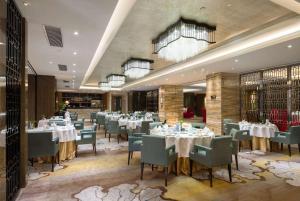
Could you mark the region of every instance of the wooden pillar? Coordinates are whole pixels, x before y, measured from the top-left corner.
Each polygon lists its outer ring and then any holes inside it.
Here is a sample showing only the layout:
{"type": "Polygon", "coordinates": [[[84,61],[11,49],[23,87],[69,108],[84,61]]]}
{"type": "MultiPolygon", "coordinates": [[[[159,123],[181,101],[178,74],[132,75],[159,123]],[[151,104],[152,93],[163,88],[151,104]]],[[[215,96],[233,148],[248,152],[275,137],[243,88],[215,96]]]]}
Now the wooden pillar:
{"type": "Polygon", "coordinates": [[[207,82],[206,99],[207,126],[213,131],[217,134],[223,134],[223,119],[228,118],[232,119],[237,122],[240,118],[240,106],[239,83],[239,74],[227,73],[218,73],[207,75],[206,82],[207,82]]]}
{"type": "Polygon", "coordinates": [[[182,86],[164,85],[159,88],[159,116],[161,120],[162,121],[167,120],[167,123],[172,125],[179,121],[183,119],[183,88],[182,86]]]}

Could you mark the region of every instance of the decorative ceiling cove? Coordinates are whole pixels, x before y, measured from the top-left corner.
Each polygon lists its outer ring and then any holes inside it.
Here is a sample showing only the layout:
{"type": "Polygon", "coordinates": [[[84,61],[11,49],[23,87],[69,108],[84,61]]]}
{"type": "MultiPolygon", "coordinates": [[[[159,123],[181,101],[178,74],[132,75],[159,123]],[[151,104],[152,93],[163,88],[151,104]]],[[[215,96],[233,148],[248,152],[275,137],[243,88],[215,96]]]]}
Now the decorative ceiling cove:
{"type": "Polygon", "coordinates": [[[99,81],[105,81],[106,74],[115,73],[121,73],[121,64],[130,57],[144,58],[154,60],[153,69],[158,70],[174,63],[158,58],[156,54],[153,54],[153,50],[152,39],[154,39],[170,25],[174,23],[181,17],[194,20],[216,26],[217,27],[216,36],[217,45],[221,42],[230,38],[292,13],[292,12],[268,0],[184,0],[138,0],[124,22],[92,74],[88,80],[87,84],[96,86],[99,81]]]}

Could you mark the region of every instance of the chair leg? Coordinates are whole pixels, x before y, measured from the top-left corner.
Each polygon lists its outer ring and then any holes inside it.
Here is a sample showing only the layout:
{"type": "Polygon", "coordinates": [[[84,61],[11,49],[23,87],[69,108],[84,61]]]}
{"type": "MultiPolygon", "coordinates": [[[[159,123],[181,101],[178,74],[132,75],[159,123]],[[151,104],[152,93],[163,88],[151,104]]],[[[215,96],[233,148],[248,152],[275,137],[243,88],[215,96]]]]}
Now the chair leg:
{"type": "Polygon", "coordinates": [[[128,166],[130,163],[130,155],[131,155],[130,151],[128,151],[128,166]]]}
{"type": "Polygon", "coordinates": [[[212,182],[212,168],[210,168],[208,169],[209,173],[210,183],[210,187],[214,186],[213,185],[212,182]]]}
{"type": "Polygon", "coordinates": [[[299,153],[300,151],[300,144],[299,142],[298,147],[299,153]]]}
{"type": "Polygon", "coordinates": [[[104,128],[105,132],[105,137],[106,139],[107,132],[106,128],[105,130],[104,128]]]}
{"type": "Polygon", "coordinates": [[[117,135],[117,140],[119,145],[119,141],[120,135],[117,135]]]}
{"type": "Polygon", "coordinates": [[[109,141],[110,143],[111,134],[109,132],[109,141]]]}
{"type": "Polygon", "coordinates": [[[54,163],[55,157],[54,156],[50,157],[52,158],[52,172],[54,172],[54,163]]]}
{"type": "Polygon", "coordinates": [[[131,153],[131,160],[133,157],[133,150],[131,153]]]}
{"type": "Polygon", "coordinates": [[[232,172],[231,168],[231,164],[228,164],[228,168],[229,178],[230,182],[232,182],[232,175],[231,170],[232,172]]]}
{"type": "Polygon", "coordinates": [[[141,175],[140,179],[143,180],[143,176],[144,168],[144,163],[141,163],[141,175]]]}
{"type": "Polygon", "coordinates": [[[33,168],[34,161],[33,157],[32,159],[31,157],[31,164],[33,168]]]}
{"type": "Polygon", "coordinates": [[[93,144],[95,155],[97,154],[96,145],[96,143],[93,144]]]}
{"type": "Polygon", "coordinates": [[[270,152],[272,152],[273,148],[272,141],[271,140],[269,141],[270,145],[269,143],[270,147],[270,152]]]}
{"type": "Polygon", "coordinates": [[[151,168],[153,172],[154,169],[154,165],[152,163],[151,168]]]}
{"type": "Polygon", "coordinates": [[[288,146],[289,155],[291,158],[291,145],[289,143],[288,146]]]}
{"type": "Polygon", "coordinates": [[[190,163],[190,172],[189,173],[192,178],[193,163],[193,160],[190,159],[189,161],[190,163]]]}
{"type": "Polygon", "coordinates": [[[236,165],[236,169],[239,170],[238,163],[238,156],[239,155],[235,154],[235,159],[236,165]]]}
{"type": "Polygon", "coordinates": [[[58,163],[60,166],[60,156],[58,151],[57,156],[58,163]]]}
{"type": "Polygon", "coordinates": [[[165,177],[165,186],[167,186],[167,182],[168,172],[168,167],[164,167],[165,177]]]}
{"type": "Polygon", "coordinates": [[[238,149],[240,153],[241,147],[241,141],[239,141],[238,149]]]}
{"type": "Polygon", "coordinates": [[[174,164],[175,172],[176,177],[178,175],[177,168],[177,160],[175,160],[174,164]]]}
{"type": "Polygon", "coordinates": [[[248,141],[250,142],[250,148],[252,152],[253,148],[252,140],[248,141]]]}
{"type": "Polygon", "coordinates": [[[281,151],[283,151],[283,143],[281,143],[281,151]]]}

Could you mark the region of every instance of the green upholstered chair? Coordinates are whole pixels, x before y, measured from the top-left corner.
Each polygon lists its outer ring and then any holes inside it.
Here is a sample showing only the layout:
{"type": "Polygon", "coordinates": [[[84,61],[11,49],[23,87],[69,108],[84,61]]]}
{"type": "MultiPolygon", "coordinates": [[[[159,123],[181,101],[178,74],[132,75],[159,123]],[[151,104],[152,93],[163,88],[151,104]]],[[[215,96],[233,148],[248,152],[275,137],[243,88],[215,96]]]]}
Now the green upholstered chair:
{"type": "Polygon", "coordinates": [[[161,126],[162,126],[162,122],[153,122],[149,124],[149,128],[150,130],[156,127],[161,126]]]}
{"type": "Polygon", "coordinates": [[[70,113],[70,118],[72,122],[79,120],[78,119],[78,114],[76,113],[70,113]]]}
{"type": "Polygon", "coordinates": [[[142,121],[142,123],[140,131],[142,133],[149,134],[150,124],[151,123],[154,121],[142,121]]]}
{"type": "Polygon", "coordinates": [[[84,129],[84,122],[82,121],[74,121],[74,126],[76,130],[80,130],[84,129]]]}
{"type": "Polygon", "coordinates": [[[96,122],[96,120],[97,112],[91,112],[90,115],[90,120],[92,123],[96,122]]]}
{"type": "Polygon", "coordinates": [[[236,129],[238,131],[235,134],[235,139],[239,141],[239,145],[238,147],[240,152],[241,145],[241,142],[244,141],[248,141],[250,145],[250,149],[252,150],[252,141],[253,137],[250,134],[249,130],[240,130],[239,124],[237,123],[226,123],[226,130],[225,135],[230,135],[232,129],[236,129]]]}
{"type": "Polygon", "coordinates": [[[192,176],[193,161],[194,162],[206,166],[209,170],[210,185],[212,188],[212,169],[213,167],[226,165],[228,166],[228,170],[230,182],[232,181],[231,174],[232,152],[231,144],[232,140],[232,136],[219,136],[221,137],[216,137],[212,139],[210,146],[211,147],[207,147],[199,145],[194,145],[193,151],[189,153],[190,161],[190,176],[192,176]]]}
{"type": "Polygon", "coordinates": [[[133,152],[136,151],[141,151],[142,141],[142,136],[146,134],[144,133],[131,133],[129,134],[128,135],[128,165],[130,164],[130,160],[133,156],[133,152]]]}
{"type": "Polygon", "coordinates": [[[192,123],[192,125],[191,123],[192,127],[196,128],[201,129],[205,128],[205,123],[192,123]]]}
{"type": "Polygon", "coordinates": [[[96,133],[97,129],[97,125],[95,122],[91,127],[85,128],[81,131],[95,131],[96,133]]]}
{"type": "Polygon", "coordinates": [[[233,128],[232,127],[230,134],[231,137],[232,135],[232,141],[231,145],[232,151],[232,155],[236,156],[235,157],[236,167],[237,171],[239,169],[238,166],[238,160],[239,144],[239,140],[236,139],[236,135],[239,131],[233,128]]]}
{"type": "Polygon", "coordinates": [[[96,118],[96,122],[98,125],[100,129],[101,126],[105,126],[105,115],[98,115],[96,116],[97,120],[96,118]]]}
{"type": "Polygon", "coordinates": [[[96,156],[96,132],[92,130],[81,130],[80,133],[80,135],[76,137],[76,158],[78,154],[77,155],[78,145],[88,144],[91,144],[93,148],[93,150],[95,153],[96,156]]]}
{"type": "Polygon", "coordinates": [[[160,122],[159,114],[157,113],[153,113],[152,116],[153,121],[156,122],[160,122]]]}
{"type": "Polygon", "coordinates": [[[229,135],[230,131],[230,129],[228,132],[226,124],[231,123],[233,123],[233,120],[231,119],[223,119],[223,125],[224,133],[225,135],[229,135]]]}
{"type": "Polygon", "coordinates": [[[118,142],[119,144],[119,140],[121,136],[121,134],[125,134],[126,132],[126,128],[124,127],[120,127],[118,121],[116,120],[109,120],[107,126],[107,132],[109,135],[109,143],[110,141],[111,135],[116,135],[117,137],[118,142]]]}
{"type": "Polygon", "coordinates": [[[57,138],[53,138],[52,131],[29,131],[27,132],[28,136],[28,158],[31,159],[32,167],[33,165],[33,159],[39,157],[51,156],[52,164],[52,173],[54,170],[54,164],[56,157],[58,161],[59,164],[59,139],[57,138]]]}
{"type": "Polygon", "coordinates": [[[177,154],[175,151],[175,145],[169,146],[171,147],[166,148],[166,144],[165,139],[163,136],[150,135],[143,135],[142,142],[143,144],[141,150],[141,181],[143,178],[144,164],[151,164],[153,170],[153,165],[163,166],[164,167],[165,175],[165,186],[167,186],[167,184],[168,168],[170,164],[175,164],[176,176],[177,174],[177,154]]]}
{"type": "Polygon", "coordinates": [[[270,138],[270,149],[272,152],[272,142],[277,142],[283,144],[287,144],[288,146],[289,156],[291,156],[291,145],[294,144],[298,144],[298,148],[300,153],[300,126],[291,126],[288,131],[289,132],[279,132],[281,131],[275,132],[275,137],[270,138]]]}

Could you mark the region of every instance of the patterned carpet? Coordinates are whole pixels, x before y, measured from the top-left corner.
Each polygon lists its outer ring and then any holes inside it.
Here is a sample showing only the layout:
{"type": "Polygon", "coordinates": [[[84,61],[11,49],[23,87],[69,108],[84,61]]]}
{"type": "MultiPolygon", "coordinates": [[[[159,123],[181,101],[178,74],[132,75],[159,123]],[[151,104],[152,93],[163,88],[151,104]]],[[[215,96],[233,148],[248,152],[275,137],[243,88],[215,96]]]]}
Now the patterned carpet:
{"type": "Polygon", "coordinates": [[[284,200],[299,201],[300,193],[300,156],[296,148],[293,148],[293,154],[291,158],[285,153],[265,153],[258,151],[249,152],[248,150],[243,150],[239,154],[239,170],[236,171],[234,161],[232,165],[233,182],[229,183],[228,173],[226,167],[215,168],[214,173],[213,188],[209,187],[208,175],[206,169],[193,173],[193,178],[183,175],[176,176],[172,174],[169,175],[168,187],[164,187],[163,177],[163,173],[156,170],[152,172],[150,166],[145,166],[144,181],[139,180],[140,172],[139,162],[140,158],[140,153],[135,153],[129,167],[127,164],[127,149],[128,143],[124,140],[118,144],[116,139],[112,139],[110,143],[104,137],[103,131],[98,131],[97,138],[97,155],[95,156],[89,145],[83,145],[79,147],[79,157],[69,161],[65,161],[55,167],[55,172],[51,172],[51,164],[45,164],[35,163],[34,167],[28,166],[28,184],[26,188],[22,190],[18,200],[23,201],[33,201],[37,200],[50,201],[65,200],[102,201],[129,200],[134,201],[151,200],[184,200],[188,201],[209,200],[227,201],[240,200],[272,200],[279,201],[284,200]]]}

